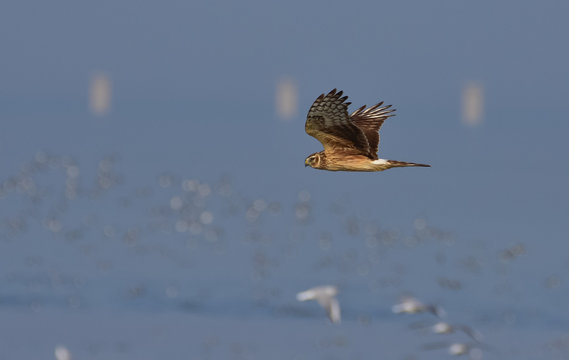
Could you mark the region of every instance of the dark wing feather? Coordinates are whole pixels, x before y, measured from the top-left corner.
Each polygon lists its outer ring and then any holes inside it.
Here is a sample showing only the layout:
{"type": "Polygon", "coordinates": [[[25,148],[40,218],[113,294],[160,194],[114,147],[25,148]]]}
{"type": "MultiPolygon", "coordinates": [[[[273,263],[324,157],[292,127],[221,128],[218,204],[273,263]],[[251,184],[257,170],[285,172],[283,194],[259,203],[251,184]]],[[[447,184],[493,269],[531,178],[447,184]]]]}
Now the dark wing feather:
{"type": "Polygon", "coordinates": [[[391,105],[382,106],[383,102],[379,103],[366,109],[366,105],[359,108],[350,115],[352,121],[361,129],[362,129],[368,141],[370,148],[370,152],[374,159],[378,159],[377,155],[379,142],[380,140],[379,131],[384,121],[389,117],[396,115],[392,113],[396,110],[391,108],[391,105]]]}
{"type": "Polygon", "coordinates": [[[351,121],[347,111],[348,105],[351,103],[346,102],[347,96],[342,97],[343,92],[335,89],[326,95],[322,94],[315,100],[308,113],[305,128],[306,132],[321,142],[326,152],[332,152],[341,149],[343,153],[361,154],[369,156],[370,150],[367,139],[363,131],[351,121]]]}

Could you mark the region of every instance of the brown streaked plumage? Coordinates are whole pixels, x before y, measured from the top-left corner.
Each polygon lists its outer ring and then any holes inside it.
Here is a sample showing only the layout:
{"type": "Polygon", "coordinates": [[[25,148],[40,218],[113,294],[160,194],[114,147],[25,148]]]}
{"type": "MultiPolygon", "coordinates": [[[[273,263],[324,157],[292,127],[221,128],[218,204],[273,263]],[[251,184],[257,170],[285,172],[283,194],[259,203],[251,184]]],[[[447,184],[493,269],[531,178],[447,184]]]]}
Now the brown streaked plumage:
{"type": "Polygon", "coordinates": [[[365,171],[369,172],[382,171],[394,167],[406,167],[411,166],[430,167],[430,165],[382,159],[378,158],[377,152],[380,139],[379,130],[386,119],[394,115],[395,109],[391,109],[391,105],[385,105],[381,102],[367,109],[365,105],[348,115],[348,107],[351,103],[346,101],[348,97],[342,96],[343,92],[334,89],[327,94],[322,94],[315,100],[308,113],[305,128],[306,132],[322,143],[324,151],[312,154],[306,158],[305,165],[318,169],[333,171],[365,171]]]}

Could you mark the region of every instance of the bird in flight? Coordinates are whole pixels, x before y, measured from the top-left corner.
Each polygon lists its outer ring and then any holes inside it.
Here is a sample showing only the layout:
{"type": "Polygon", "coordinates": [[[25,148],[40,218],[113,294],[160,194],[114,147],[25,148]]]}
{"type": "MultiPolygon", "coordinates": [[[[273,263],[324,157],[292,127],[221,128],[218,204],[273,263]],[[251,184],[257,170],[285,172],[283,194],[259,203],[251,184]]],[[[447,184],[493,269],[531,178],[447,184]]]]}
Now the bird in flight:
{"type": "Polygon", "coordinates": [[[348,107],[351,103],[346,101],[348,97],[343,95],[343,91],[334,89],[327,94],[322,94],[315,100],[308,113],[305,128],[307,134],[315,138],[322,143],[324,150],[310,155],[305,159],[305,165],[317,169],[333,171],[364,171],[369,172],[382,171],[394,167],[407,167],[411,166],[430,167],[430,165],[383,159],[379,159],[377,153],[380,139],[379,130],[384,121],[389,117],[394,116],[395,109],[391,109],[391,105],[385,105],[381,102],[368,108],[364,105],[356,110],[349,116],[348,107]]]}
{"type": "Polygon", "coordinates": [[[318,302],[326,311],[328,317],[332,323],[339,323],[341,320],[341,312],[339,303],[336,298],[338,292],[338,288],[334,286],[328,285],[315,287],[298,293],[296,297],[298,301],[303,301],[314,300],[318,302]]]}
{"type": "Polygon", "coordinates": [[[429,312],[438,317],[441,318],[446,316],[446,311],[441,307],[437,305],[429,304],[425,304],[413,297],[407,296],[403,296],[398,304],[393,305],[392,308],[393,313],[399,314],[403,313],[412,314],[425,312],[429,312]]]}

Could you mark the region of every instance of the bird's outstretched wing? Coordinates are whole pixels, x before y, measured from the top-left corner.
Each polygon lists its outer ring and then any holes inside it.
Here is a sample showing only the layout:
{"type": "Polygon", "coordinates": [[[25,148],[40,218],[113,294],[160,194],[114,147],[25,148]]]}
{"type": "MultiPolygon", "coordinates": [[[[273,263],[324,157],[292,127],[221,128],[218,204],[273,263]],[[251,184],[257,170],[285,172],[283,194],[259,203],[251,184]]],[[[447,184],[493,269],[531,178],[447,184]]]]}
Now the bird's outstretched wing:
{"type": "Polygon", "coordinates": [[[331,298],[321,299],[319,301],[320,305],[326,310],[327,315],[329,319],[332,323],[337,323],[341,322],[341,312],[339,303],[336,298],[332,297],[331,298]]]}
{"type": "Polygon", "coordinates": [[[316,300],[326,311],[327,315],[331,322],[335,323],[339,323],[341,320],[341,312],[339,303],[335,297],[338,293],[338,288],[334,286],[328,285],[323,286],[319,286],[297,293],[296,297],[298,301],[316,300]]]}
{"type": "Polygon", "coordinates": [[[335,89],[327,94],[322,94],[315,100],[308,113],[305,128],[306,132],[321,142],[324,148],[327,153],[337,151],[370,156],[370,147],[365,134],[350,118],[347,111],[348,105],[351,103],[346,102],[347,96],[342,97],[343,92],[335,89]]]}
{"type": "Polygon", "coordinates": [[[363,131],[367,139],[370,149],[370,153],[374,159],[378,159],[377,155],[380,138],[379,131],[383,123],[388,117],[394,116],[396,115],[392,113],[396,110],[391,108],[392,105],[387,105],[383,106],[384,102],[381,102],[366,109],[366,104],[353,112],[350,116],[351,120],[363,131]]]}

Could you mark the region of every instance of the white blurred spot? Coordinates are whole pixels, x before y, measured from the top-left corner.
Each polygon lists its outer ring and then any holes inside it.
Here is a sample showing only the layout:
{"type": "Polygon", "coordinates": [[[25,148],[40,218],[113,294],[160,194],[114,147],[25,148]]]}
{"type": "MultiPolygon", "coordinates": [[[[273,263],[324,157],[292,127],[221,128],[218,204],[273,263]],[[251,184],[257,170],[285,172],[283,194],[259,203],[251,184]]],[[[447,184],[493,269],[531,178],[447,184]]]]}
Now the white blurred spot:
{"type": "Polygon", "coordinates": [[[110,225],[105,225],[103,231],[105,236],[109,238],[111,238],[115,236],[116,234],[115,228],[114,227],[110,225]]]}
{"type": "Polygon", "coordinates": [[[311,193],[306,190],[303,190],[299,192],[298,196],[298,200],[302,202],[306,202],[310,201],[311,197],[311,193]]]}
{"type": "Polygon", "coordinates": [[[168,175],[161,175],[158,180],[159,181],[159,185],[163,188],[167,188],[171,186],[172,184],[172,178],[168,175]]]}
{"type": "Polygon", "coordinates": [[[90,82],[89,101],[90,109],[93,114],[101,116],[107,114],[110,108],[112,93],[112,86],[110,78],[107,74],[102,73],[98,73],[93,75],[90,82]]]}
{"type": "Polygon", "coordinates": [[[259,211],[258,211],[254,209],[256,208],[252,207],[248,209],[246,213],[247,220],[252,223],[257,221],[260,215],[259,211]]]}
{"type": "Polygon", "coordinates": [[[190,192],[194,192],[198,190],[199,182],[196,180],[184,180],[182,184],[182,187],[184,191],[190,192]]]}
{"type": "Polygon", "coordinates": [[[71,354],[69,350],[64,346],[58,345],[60,346],[56,346],[54,351],[55,359],[58,360],[71,360],[71,354]]]}
{"type": "Polygon", "coordinates": [[[212,223],[214,218],[212,213],[208,211],[205,211],[201,213],[200,218],[200,222],[205,225],[211,224],[212,223]]]}
{"type": "Polygon", "coordinates": [[[295,213],[298,220],[306,220],[308,217],[310,212],[308,207],[307,206],[299,205],[296,208],[295,213]]]}
{"type": "Polygon", "coordinates": [[[434,333],[441,334],[447,334],[453,332],[453,329],[451,325],[445,322],[441,322],[438,322],[431,327],[431,328],[434,333]]]}
{"type": "Polygon", "coordinates": [[[200,184],[198,187],[198,193],[200,196],[205,198],[206,197],[211,193],[211,189],[209,185],[207,184],[200,184]]]}
{"type": "Polygon", "coordinates": [[[286,78],[281,80],[277,83],[276,94],[276,110],[277,114],[281,119],[285,120],[289,120],[293,118],[297,113],[298,101],[298,90],[296,84],[290,79],[286,78]]]}
{"type": "Polygon", "coordinates": [[[458,343],[454,343],[450,345],[448,349],[449,354],[454,355],[460,355],[464,354],[468,351],[468,347],[466,344],[458,343]]]}
{"type": "Polygon", "coordinates": [[[45,152],[40,151],[36,153],[35,158],[36,162],[43,164],[47,163],[49,157],[48,156],[45,152]]]}
{"type": "Polygon", "coordinates": [[[426,225],[426,220],[422,218],[418,218],[414,220],[414,226],[416,230],[420,231],[425,229],[427,224],[426,225]]]}
{"type": "Polygon", "coordinates": [[[176,287],[172,286],[168,286],[166,289],[166,296],[169,298],[176,298],[178,295],[178,290],[176,287]]]}
{"type": "Polygon", "coordinates": [[[407,296],[404,296],[399,303],[392,306],[392,312],[398,314],[406,313],[409,314],[413,314],[425,312],[429,312],[435,315],[440,318],[445,317],[446,313],[442,308],[436,305],[427,304],[423,304],[422,302],[415,298],[407,296]]]}
{"type": "Polygon", "coordinates": [[[170,206],[172,210],[176,210],[176,211],[181,209],[183,205],[183,201],[181,197],[177,196],[175,196],[171,198],[170,202],[170,206]]]}
{"type": "Polygon", "coordinates": [[[62,229],[62,225],[61,224],[58,220],[52,219],[48,221],[47,226],[50,231],[54,232],[58,232],[62,229]]]}
{"type": "Polygon", "coordinates": [[[67,169],[67,176],[72,177],[70,178],[75,178],[79,176],[80,172],[79,168],[76,166],[69,166],[67,169]]]}
{"type": "Polygon", "coordinates": [[[266,202],[262,199],[258,199],[254,201],[253,206],[254,210],[258,212],[261,212],[265,210],[266,208],[266,202]]]}
{"type": "Polygon", "coordinates": [[[462,120],[465,125],[474,127],[480,125],[482,121],[484,110],[484,92],[483,87],[479,84],[470,82],[464,86],[462,92],[462,120]]]}

